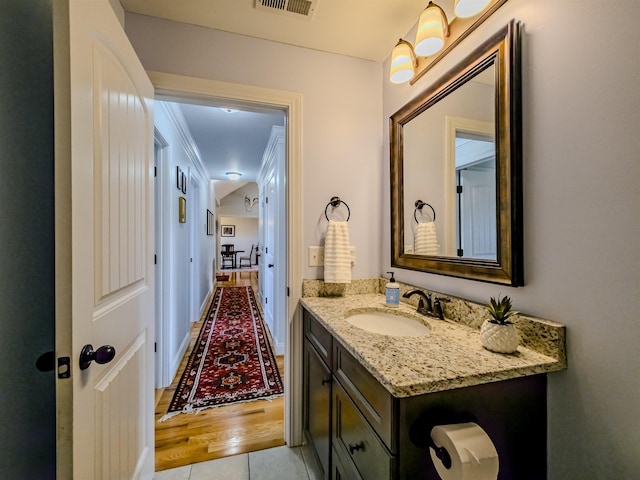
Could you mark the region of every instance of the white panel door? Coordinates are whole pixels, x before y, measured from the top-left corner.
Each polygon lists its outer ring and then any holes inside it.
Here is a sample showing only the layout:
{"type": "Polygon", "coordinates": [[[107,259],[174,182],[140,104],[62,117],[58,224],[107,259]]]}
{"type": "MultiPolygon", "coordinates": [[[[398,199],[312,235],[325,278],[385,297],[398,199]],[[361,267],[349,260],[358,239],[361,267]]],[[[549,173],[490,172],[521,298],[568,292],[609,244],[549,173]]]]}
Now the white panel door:
{"type": "Polygon", "coordinates": [[[275,257],[275,233],[276,183],[273,171],[268,180],[265,190],[266,195],[265,200],[265,213],[264,217],[265,225],[264,252],[264,262],[263,266],[264,278],[264,291],[263,308],[265,316],[265,320],[268,325],[272,335],[276,334],[274,322],[274,312],[275,306],[274,289],[275,275],[274,277],[275,257]]]}
{"type": "Polygon", "coordinates": [[[153,237],[153,88],[107,0],[69,0],[71,111],[71,208],[72,278],[73,478],[79,480],[102,480],[148,478],[152,477],[154,462],[153,398],[153,310],[154,306],[153,237]],[[94,361],[86,370],[79,370],[78,361],[83,347],[91,343],[96,350],[103,345],[113,345],[117,354],[109,363],[99,364],[94,361]]]}

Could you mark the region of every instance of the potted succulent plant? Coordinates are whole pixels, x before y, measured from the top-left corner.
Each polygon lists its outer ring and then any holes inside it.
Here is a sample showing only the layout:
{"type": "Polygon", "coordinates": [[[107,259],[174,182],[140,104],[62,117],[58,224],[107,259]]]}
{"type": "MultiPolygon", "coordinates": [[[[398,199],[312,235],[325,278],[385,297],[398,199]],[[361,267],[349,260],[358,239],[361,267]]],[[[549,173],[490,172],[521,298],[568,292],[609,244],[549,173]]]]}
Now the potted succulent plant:
{"type": "Polygon", "coordinates": [[[516,327],[509,318],[518,313],[512,310],[512,300],[507,296],[502,297],[498,296],[497,300],[492,296],[486,308],[490,318],[484,321],[481,327],[480,334],[482,345],[489,350],[500,353],[512,353],[516,351],[520,341],[519,333],[516,327]]]}

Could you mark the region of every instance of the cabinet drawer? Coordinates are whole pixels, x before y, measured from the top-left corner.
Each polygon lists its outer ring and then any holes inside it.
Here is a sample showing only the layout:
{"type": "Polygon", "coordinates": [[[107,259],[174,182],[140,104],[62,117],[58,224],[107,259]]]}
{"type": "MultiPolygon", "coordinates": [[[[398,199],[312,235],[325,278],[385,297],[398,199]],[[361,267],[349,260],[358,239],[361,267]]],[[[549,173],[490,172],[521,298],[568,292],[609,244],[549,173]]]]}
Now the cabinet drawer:
{"type": "Polygon", "coordinates": [[[362,414],[368,421],[392,453],[396,453],[396,448],[394,431],[394,398],[358,361],[337,342],[334,343],[333,372],[359,409],[362,414]]]}
{"type": "Polygon", "coordinates": [[[333,429],[332,442],[337,454],[342,461],[342,465],[348,469],[352,465],[358,472],[359,476],[366,480],[391,480],[394,464],[394,459],[386,449],[353,402],[339,384],[335,382],[333,390],[333,429]]]}
{"type": "Polygon", "coordinates": [[[332,336],[308,311],[303,309],[303,319],[305,336],[314,347],[327,366],[331,367],[332,341],[332,336]]]}

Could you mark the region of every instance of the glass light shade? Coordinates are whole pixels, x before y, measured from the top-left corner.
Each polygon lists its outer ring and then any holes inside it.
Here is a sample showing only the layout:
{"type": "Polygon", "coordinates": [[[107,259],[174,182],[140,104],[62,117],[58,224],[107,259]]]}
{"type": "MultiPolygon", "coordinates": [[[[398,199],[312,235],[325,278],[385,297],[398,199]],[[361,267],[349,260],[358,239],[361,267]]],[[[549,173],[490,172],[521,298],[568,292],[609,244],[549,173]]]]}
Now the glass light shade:
{"type": "Polygon", "coordinates": [[[419,20],[416,38],[415,53],[420,56],[429,56],[435,54],[444,47],[444,24],[446,20],[443,16],[441,10],[430,2],[428,6],[422,12],[419,20]]]}
{"type": "Polygon", "coordinates": [[[234,181],[239,179],[241,175],[241,173],[237,172],[226,172],[225,174],[228,178],[230,180],[234,181]]]}
{"type": "Polygon", "coordinates": [[[454,11],[455,15],[460,18],[466,18],[474,16],[479,13],[487,7],[491,0],[455,0],[454,11]]]}
{"type": "Polygon", "coordinates": [[[415,57],[413,53],[411,44],[400,39],[394,48],[392,54],[390,70],[390,81],[393,83],[403,83],[410,80],[414,74],[414,69],[415,57]]]}

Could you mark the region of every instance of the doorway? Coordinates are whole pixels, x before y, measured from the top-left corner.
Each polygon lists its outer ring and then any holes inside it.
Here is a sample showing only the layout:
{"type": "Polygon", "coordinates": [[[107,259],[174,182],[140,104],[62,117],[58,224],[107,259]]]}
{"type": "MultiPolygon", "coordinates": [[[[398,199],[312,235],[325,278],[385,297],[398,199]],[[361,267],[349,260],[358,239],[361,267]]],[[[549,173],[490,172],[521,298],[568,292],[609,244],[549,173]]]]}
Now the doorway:
{"type": "MultiPolygon", "coordinates": [[[[282,313],[286,316],[286,336],[284,370],[285,388],[284,407],[284,439],[289,446],[299,445],[301,437],[301,391],[299,379],[301,375],[301,344],[289,340],[299,336],[299,321],[295,321],[298,315],[296,308],[301,291],[301,215],[299,207],[300,189],[300,112],[301,98],[298,94],[280,93],[211,81],[199,81],[196,88],[193,79],[164,74],[149,73],[156,88],[156,95],[178,98],[189,98],[192,103],[195,96],[205,104],[224,97],[237,101],[252,102],[280,108],[287,112],[287,151],[286,168],[287,182],[280,182],[287,190],[282,192],[283,197],[289,200],[282,215],[284,222],[278,226],[279,234],[287,245],[285,261],[281,264],[286,282],[281,288],[289,290],[289,296],[284,295],[274,300],[282,303],[282,313]]],[[[212,269],[209,264],[203,268],[212,269]]]]}

